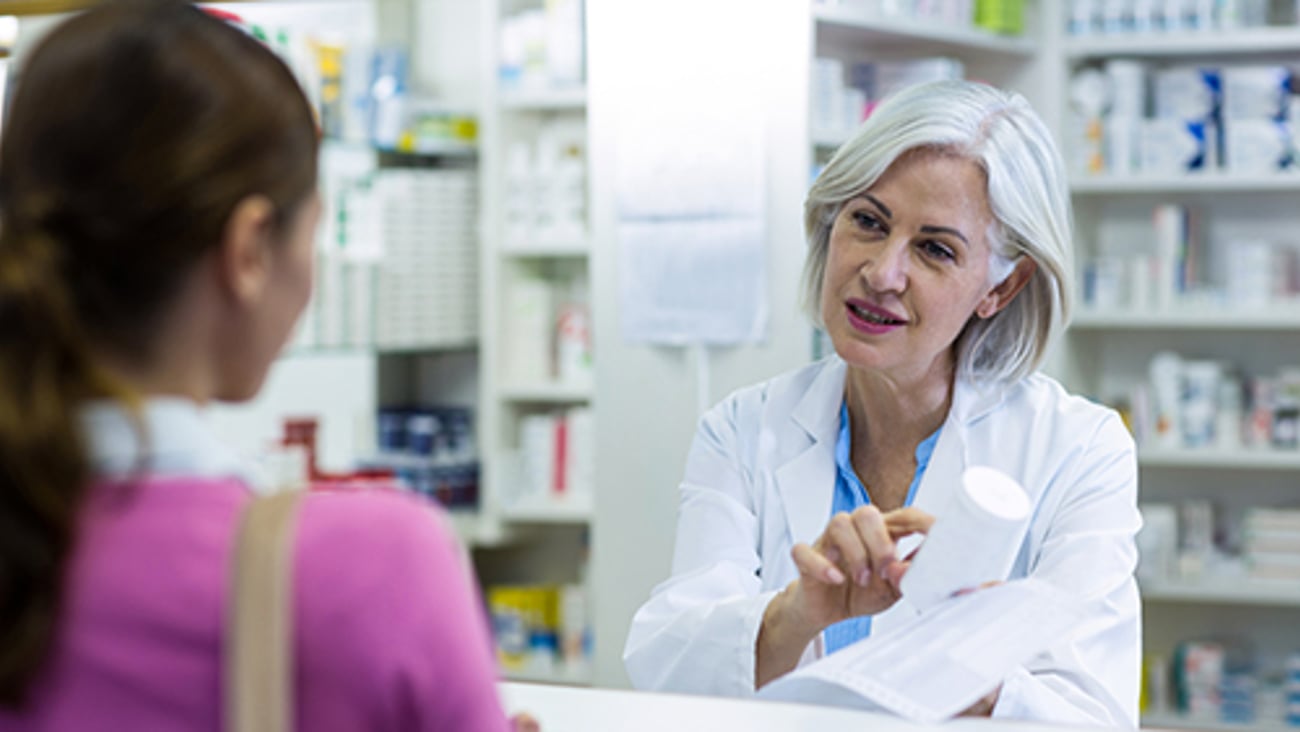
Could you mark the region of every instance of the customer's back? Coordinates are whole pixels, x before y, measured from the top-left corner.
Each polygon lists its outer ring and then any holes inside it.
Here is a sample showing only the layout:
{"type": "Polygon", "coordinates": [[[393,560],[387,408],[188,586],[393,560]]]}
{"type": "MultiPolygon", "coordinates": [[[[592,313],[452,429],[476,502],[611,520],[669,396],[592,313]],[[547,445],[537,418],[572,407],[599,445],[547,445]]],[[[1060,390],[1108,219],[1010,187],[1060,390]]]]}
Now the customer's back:
{"type": "MultiPolygon", "coordinates": [[[[26,59],[0,142],[0,657],[0,732],[39,730],[217,730],[225,725],[224,653],[236,531],[252,493],[240,462],[212,435],[201,413],[213,401],[245,401],[255,396],[310,297],[320,203],[316,190],[318,133],[313,113],[285,64],[249,35],[180,0],[112,0],[60,24],[26,59]]],[[[402,493],[308,493],[297,506],[292,550],[293,706],[298,730],[499,731],[508,727],[496,696],[487,624],[463,556],[434,507],[402,493]]]]}

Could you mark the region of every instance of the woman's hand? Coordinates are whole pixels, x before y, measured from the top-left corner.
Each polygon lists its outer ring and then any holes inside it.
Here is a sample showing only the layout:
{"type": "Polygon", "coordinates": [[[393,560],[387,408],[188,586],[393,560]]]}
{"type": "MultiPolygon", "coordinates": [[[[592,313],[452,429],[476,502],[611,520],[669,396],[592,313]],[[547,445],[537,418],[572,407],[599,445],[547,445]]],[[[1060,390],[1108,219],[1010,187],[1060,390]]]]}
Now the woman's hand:
{"type": "Polygon", "coordinates": [[[801,576],[791,587],[791,608],[802,616],[803,621],[820,629],[849,618],[879,613],[893,605],[900,598],[898,585],[911,562],[895,557],[895,541],[909,534],[928,532],[935,518],[916,508],[903,508],[883,514],[873,506],[867,504],[852,512],[836,514],[813,545],[797,544],[791,553],[801,576]]]}
{"type": "Polygon", "coordinates": [[[883,515],[874,506],[863,506],[851,513],[836,514],[813,545],[799,544],[791,552],[801,575],[775,597],[765,609],[756,644],[755,688],[759,688],[794,668],[808,643],[827,626],[846,618],[879,612],[891,606],[899,597],[898,584],[911,561],[895,558],[895,541],[909,534],[927,532],[934,522],[933,516],[914,508],[903,508],[883,515]]]}

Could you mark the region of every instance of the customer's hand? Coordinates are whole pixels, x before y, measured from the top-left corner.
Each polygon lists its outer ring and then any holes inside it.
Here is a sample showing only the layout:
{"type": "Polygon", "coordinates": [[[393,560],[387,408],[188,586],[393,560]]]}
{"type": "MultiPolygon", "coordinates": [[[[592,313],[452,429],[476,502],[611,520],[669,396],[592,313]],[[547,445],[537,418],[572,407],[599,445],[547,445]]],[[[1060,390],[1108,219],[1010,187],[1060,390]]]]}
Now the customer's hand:
{"type": "Polygon", "coordinates": [[[791,587],[791,605],[806,623],[819,629],[848,618],[878,613],[892,606],[900,598],[898,584],[911,562],[895,557],[895,542],[908,534],[927,532],[933,524],[934,517],[916,508],[905,508],[883,513],[868,504],[848,513],[835,514],[821,535],[812,545],[797,544],[791,553],[801,576],[791,587]]]}
{"type": "Polygon", "coordinates": [[[510,719],[512,732],[540,732],[540,725],[536,719],[527,713],[519,713],[510,719]]]}

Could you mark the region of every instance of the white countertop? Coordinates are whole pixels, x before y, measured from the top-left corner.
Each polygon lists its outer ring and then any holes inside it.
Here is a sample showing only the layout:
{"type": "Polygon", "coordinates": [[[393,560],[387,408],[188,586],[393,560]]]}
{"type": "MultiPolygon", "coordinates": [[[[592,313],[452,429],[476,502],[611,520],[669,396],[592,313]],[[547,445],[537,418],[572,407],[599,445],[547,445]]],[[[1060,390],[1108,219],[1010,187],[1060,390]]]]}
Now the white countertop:
{"type": "Polygon", "coordinates": [[[693,732],[697,731],[782,732],[794,731],[829,732],[844,730],[879,732],[914,732],[931,729],[980,731],[1011,730],[1018,732],[1060,732],[1061,727],[1033,723],[983,719],[958,719],[939,725],[919,725],[892,716],[844,709],[772,702],[522,683],[502,682],[499,689],[509,715],[527,711],[539,720],[543,732],[693,732]]]}

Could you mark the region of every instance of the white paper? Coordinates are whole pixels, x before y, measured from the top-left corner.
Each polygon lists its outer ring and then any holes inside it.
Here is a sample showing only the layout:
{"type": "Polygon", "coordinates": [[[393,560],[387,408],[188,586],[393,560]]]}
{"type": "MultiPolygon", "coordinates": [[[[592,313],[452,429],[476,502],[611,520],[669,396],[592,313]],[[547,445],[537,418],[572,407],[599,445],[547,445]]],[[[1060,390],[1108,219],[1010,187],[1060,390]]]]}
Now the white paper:
{"type": "Polygon", "coordinates": [[[886,637],[872,636],[780,678],[758,691],[759,698],[881,710],[921,723],[935,723],[957,715],[1001,683],[1018,665],[1046,650],[1081,620],[1081,614],[1061,591],[1040,580],[1022,579],[946,600],[886,637]]]}
{"type": "Polygon", "coordinates": [[[618,162],[615,179],[621,288],[622,332],[629,342],[668,344],[731,344],[761,340],[766,330],[766,115],[762,65],[765,24],[754,23],[749,0],[642,0],[620,3],[616,69],[618,85],[610,90],[615,120],[618,162]],[[746,18],[745,32],[737,32],[737,18],[746,18]],[[718,38],[727,38],[725,53],[719,51],[718,38]]]}
{"type": "Polygon", "coordinates": [[[766,328],[765,263],[762,256],[753,254],[753,241],[761,239],[759,222],[748,219],[707,219],[691,221],[623,222],[619,227],[622,255],[620,265],[621,314],[624,337],[630,342],[684,345],[693,343],[725,344],[760,340],[766,328]]]}

